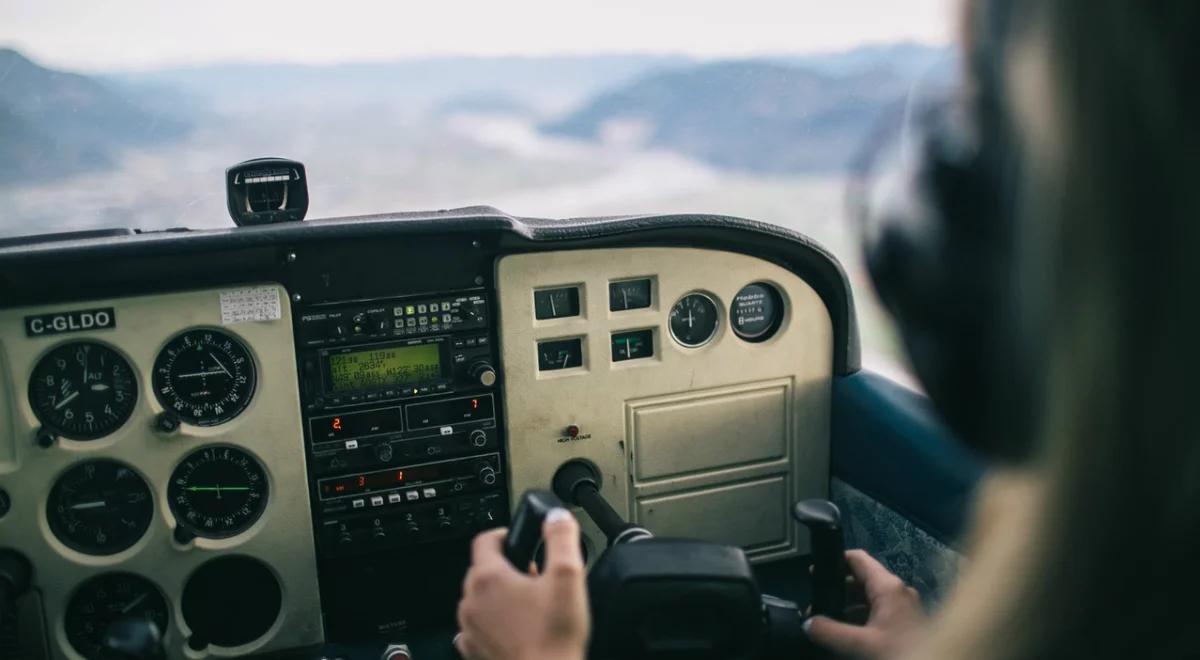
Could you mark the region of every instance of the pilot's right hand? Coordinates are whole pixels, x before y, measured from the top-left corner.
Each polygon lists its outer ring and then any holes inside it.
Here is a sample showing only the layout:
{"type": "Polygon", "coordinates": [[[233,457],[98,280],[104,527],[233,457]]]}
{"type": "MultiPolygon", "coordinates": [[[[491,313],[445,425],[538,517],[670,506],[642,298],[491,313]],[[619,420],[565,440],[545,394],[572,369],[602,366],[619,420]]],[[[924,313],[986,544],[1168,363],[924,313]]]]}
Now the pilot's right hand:
{"type": "Polygon", "coordinates": [[[471,567],[467,574],[458,611],[459,634],[454,641],[459,653],[468,660],[583,660],[589,634],[590,622],[585,584],[585,568],[581,551],[579,525],[566,509],[553,509],[547,515],[543,530],[546,558],[542,575],[523,574],[514,569],[502,553],[506,529],[497,529],[482,533],[473,542],[471,567]]]}
{"type": "Polygon", "coordinates": [[[840,622],[824,616],[815,616],[805,621],[805,631],[813,642],[842,656],[863,660],[878,660],[900,656],[910,647],[926,624],[926,616],[917,591],[907,585],[878,561],[862,550],[850,550],[844,554],[854,588],[861,588],[869,609],[869,616],[865,625],[856,625],[840,622]]]}

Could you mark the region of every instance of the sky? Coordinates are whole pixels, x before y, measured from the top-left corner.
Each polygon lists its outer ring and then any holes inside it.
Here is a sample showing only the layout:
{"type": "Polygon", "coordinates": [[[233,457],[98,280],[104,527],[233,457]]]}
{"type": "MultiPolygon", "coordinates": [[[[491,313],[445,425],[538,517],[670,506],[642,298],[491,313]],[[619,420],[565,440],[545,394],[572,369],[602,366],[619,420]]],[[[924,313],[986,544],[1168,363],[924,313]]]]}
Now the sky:
{"type": "Polygon", "coordinates": [[[911,41],[933,44],[949,43],[954,0],[294,0],[0,0],[0,46],[14,47],[46,65],[83,71],[145,70],[228,61],[331,63],[452,55],[549,55],[615,53],[675,53],[709,57],[840,51],[867,43],[911,41]]]}

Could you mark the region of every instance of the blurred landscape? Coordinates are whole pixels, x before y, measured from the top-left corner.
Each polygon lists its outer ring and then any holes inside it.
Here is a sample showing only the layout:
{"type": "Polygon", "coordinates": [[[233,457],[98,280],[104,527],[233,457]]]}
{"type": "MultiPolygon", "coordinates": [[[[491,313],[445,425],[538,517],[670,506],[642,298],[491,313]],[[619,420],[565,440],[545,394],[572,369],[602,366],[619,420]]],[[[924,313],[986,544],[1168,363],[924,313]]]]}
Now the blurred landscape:
{"type": "Polygon", "coordinates": [[[904,43],[865,47],[841,53],[728,61],[657,55],[607,55],[559,57],[451,57],[321,66],[282,64],[220,64],[177,69],[83,75],[45,68],[12,49],[0,49],[0,236],[106,227],[146,229],[229,227],[223,188],[223,169],[249,157],[280,156],[302,160],[308,169],[312,218],[489,204],[516,215],[554,217],[656,212],[702,212],[735,215],[786,226],[819,240],[841,258],[858,292],[865,347],[882,362],[895,351],[894,340],[867,299],[855,233],[843,216],[844,171],[874,126],[903,110],[908,93],[919,80],[950,77],[955,67],[948,49],[904,43]]]}

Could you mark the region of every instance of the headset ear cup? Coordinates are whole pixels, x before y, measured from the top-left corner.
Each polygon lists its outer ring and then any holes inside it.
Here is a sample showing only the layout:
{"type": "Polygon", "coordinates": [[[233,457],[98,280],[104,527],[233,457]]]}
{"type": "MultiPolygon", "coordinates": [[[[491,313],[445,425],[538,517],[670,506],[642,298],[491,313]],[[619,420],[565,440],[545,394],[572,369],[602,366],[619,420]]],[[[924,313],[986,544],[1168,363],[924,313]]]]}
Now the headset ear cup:
{"type": "Polygon", "coordinates": [[[956,132],[958,124],[937,122],[934,130],[923,133],[913,164],[887,174],[869,205],[863,205],[865,233],[864,260],[881,301],[895,319],[916,375],[950,427],[972,446],[990,445],[984,437],[992,384],[987,377],[987,363],[994,332],[993,257],[988,252],[996,208],[988,201],[986,172],[972,150],[962,148],[964,136],[956,132]]]}

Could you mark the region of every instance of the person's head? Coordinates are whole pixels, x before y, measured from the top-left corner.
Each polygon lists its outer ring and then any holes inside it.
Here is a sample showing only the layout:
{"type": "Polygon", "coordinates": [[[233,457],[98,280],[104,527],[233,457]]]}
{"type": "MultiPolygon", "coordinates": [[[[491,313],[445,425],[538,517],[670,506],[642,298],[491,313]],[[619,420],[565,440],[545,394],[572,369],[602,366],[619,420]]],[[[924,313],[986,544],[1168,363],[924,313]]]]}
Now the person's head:
{"type": "MultiPolygon", "coordinates": [[[[980,554],[944,617],[945,626],[971,624],[974,631],[941,631],[945,646],[985,658],[1080,657],[1181,657],[1194,654],[1188,603],[1200,580],[1200,435],[1190,415],[1197,406],[1193,374],[1200,365],[1200,315],[1191,286],[1200,282],[1200,188],[1193,180],[1200,170],[1200,93],[1194,89],[1200,53],[1200,4],[1192,0],[969,0],[964,15],[968,110],[990,164],[995,203],[977,209],[989,216],[991,248],[978,241],[965,245],[990,257],[964,273],[985,278],[984,301],[964,301],[964,308],[975,313],[974,336],[953,335],[958,353],[939,353],[927,373],[960,372],[929,389],[935,400],[950,401],[951,421],[1036,476],[1036,490],[1013,506],[1028,508],[990,527],[975,540],[980,554]],[[978,378],[974,402],[968,379],[978,378]]],[[[939,342],[925,337],[918,345],[937,354],[939,342]]],[[[979,218],[942,217],[942,223],[979,222],[979,218]]],[[[951,254],[957,245],[950,239],[936,254],[951,254]]]]}

